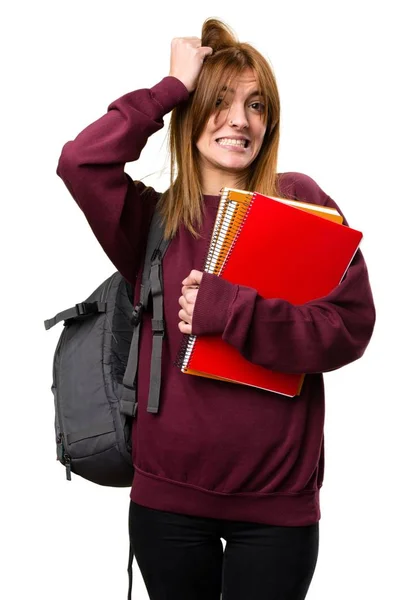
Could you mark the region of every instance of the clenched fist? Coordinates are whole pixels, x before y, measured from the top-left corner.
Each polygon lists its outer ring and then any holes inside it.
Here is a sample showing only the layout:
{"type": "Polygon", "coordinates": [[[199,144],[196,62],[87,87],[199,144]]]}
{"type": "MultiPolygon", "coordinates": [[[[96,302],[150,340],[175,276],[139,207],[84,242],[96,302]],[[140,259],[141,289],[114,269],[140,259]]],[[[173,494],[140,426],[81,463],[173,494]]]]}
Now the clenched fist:
{"type": "Polygon", "coordinates": [[[182,281],[182,294],[179,301],[181,308],[178,315],[181,320],[178,326],[181,332],[185,334],[192,334],[192,322],[194,309],[199,287],[203,277],[203,273],[196,270],[192,270],[187,278],[182,281]]]}

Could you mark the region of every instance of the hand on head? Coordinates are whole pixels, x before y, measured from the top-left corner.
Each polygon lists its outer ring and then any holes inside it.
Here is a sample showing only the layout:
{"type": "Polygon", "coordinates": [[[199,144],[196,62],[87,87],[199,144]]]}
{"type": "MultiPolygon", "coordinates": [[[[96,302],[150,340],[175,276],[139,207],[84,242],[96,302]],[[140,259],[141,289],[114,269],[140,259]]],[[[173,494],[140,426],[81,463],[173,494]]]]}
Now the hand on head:
{"type": "Polygon", "coordinates": [[[185,37],[181,38],[173,38],[171,45],[170,70],[169,75],[177,78],[185,85],[190,93],[195,89],[197,80],[203,64],[204,59],[213,52],[212,47],[205,47],[201,46],[201,39],[197,37],[185,37]]]}

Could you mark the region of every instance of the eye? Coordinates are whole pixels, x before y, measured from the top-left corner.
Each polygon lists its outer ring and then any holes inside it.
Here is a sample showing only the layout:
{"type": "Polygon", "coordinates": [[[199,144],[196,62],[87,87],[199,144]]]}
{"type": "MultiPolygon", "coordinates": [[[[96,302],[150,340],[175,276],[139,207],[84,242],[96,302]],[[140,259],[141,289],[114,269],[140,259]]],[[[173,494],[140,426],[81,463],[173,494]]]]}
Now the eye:
{"type": "Polygon", "coordinates": [[[216,101],[215,106],[218,107],[223,103],[224,108],[229,106],[227,99],[226,101],[226,98],[221,98],[219,97],[216,101]]]}
{"type": "Polygon", "coordinates": [[[258,112],[263,113],[265,110],[265,105],[261,102],[255,102],[250,105],[252,109],[257,111],[258,112]]]}

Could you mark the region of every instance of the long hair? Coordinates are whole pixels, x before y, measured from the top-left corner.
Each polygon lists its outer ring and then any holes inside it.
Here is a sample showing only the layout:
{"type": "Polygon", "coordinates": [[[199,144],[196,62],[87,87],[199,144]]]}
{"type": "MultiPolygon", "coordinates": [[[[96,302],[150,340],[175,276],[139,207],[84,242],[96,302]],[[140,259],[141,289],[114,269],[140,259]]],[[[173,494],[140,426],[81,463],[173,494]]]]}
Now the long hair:
{"type": "Polygon", "coordinates": [[[189,100],[174,108],[169,125],[170,187],[160,198],[158,209],[165,223],[165,238],[173,237],[182,223],[196,238],[198,229],[202,223],[203,200],[198,157],[197,141],[205,128],[211,115],[221,109],[216,109],[216,101],[220,96],[222,88],[235,87],[235,80],[243,70],[249,68],[253,70],[266,109],[262,117],[266,126],[266,131],[262,146],[257,156],[248,168],[245,176],[241,181],[242,188],[278,197],[276,172],[279,140],[280,108],[279,94],[274,74],[266,59],[249,43],[240,43],[230,28],[218,19],[207,19],[203,24],[201,41],[202,45],[212,47],[213,53],[205,59],[197,81],[196,88],[190,95],[189,100]]]}

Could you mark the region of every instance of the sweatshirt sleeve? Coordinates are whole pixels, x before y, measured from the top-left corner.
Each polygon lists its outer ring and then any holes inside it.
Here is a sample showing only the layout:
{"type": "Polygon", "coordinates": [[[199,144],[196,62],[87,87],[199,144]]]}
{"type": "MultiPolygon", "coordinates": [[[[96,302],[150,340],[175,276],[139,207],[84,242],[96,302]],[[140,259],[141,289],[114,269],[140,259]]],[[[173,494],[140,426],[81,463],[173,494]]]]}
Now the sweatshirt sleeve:
{"type": "Polygon", "coordinates": [[[175,77],[166,77],[151,89],[141,89],[128,93],[110,104],[107,113],[87,127],[73,140],[66,143],[62,150],[57,169],[58,174],[83,212],[101,246],[115,266],[130,283],[134,282],[145,247],[148,230],[158,195],[154,190],[140,182],[134,182],[124,170],[125,163],[137,160],[149,137],[163,127],[163,117],[180,103],[187,100],[189,96],[188,89],[175,77]]]}
{"type": "MultiPolygon", "coordinates": [[[[286,373],[316,373],[334,370],[360,358],[363,354],[372,335],[375,322],[375,309],[366,265],[360,248],[356,253],[341,283],[327,296],[297,306],[281,298],[263,299],[255,289],[230,283],[214,275],[204,273],[197,297],[192,322],[192,335],[221,334],[223,340],[235,347],[247,360],[273,370],[286,373]]],[[[302,198],[338,208],[334,202],[317,187],[315,196],[307,194],[302,198]]],[[[314,181],[307,177],[306,186],[315,187],[314,181]]]]}

